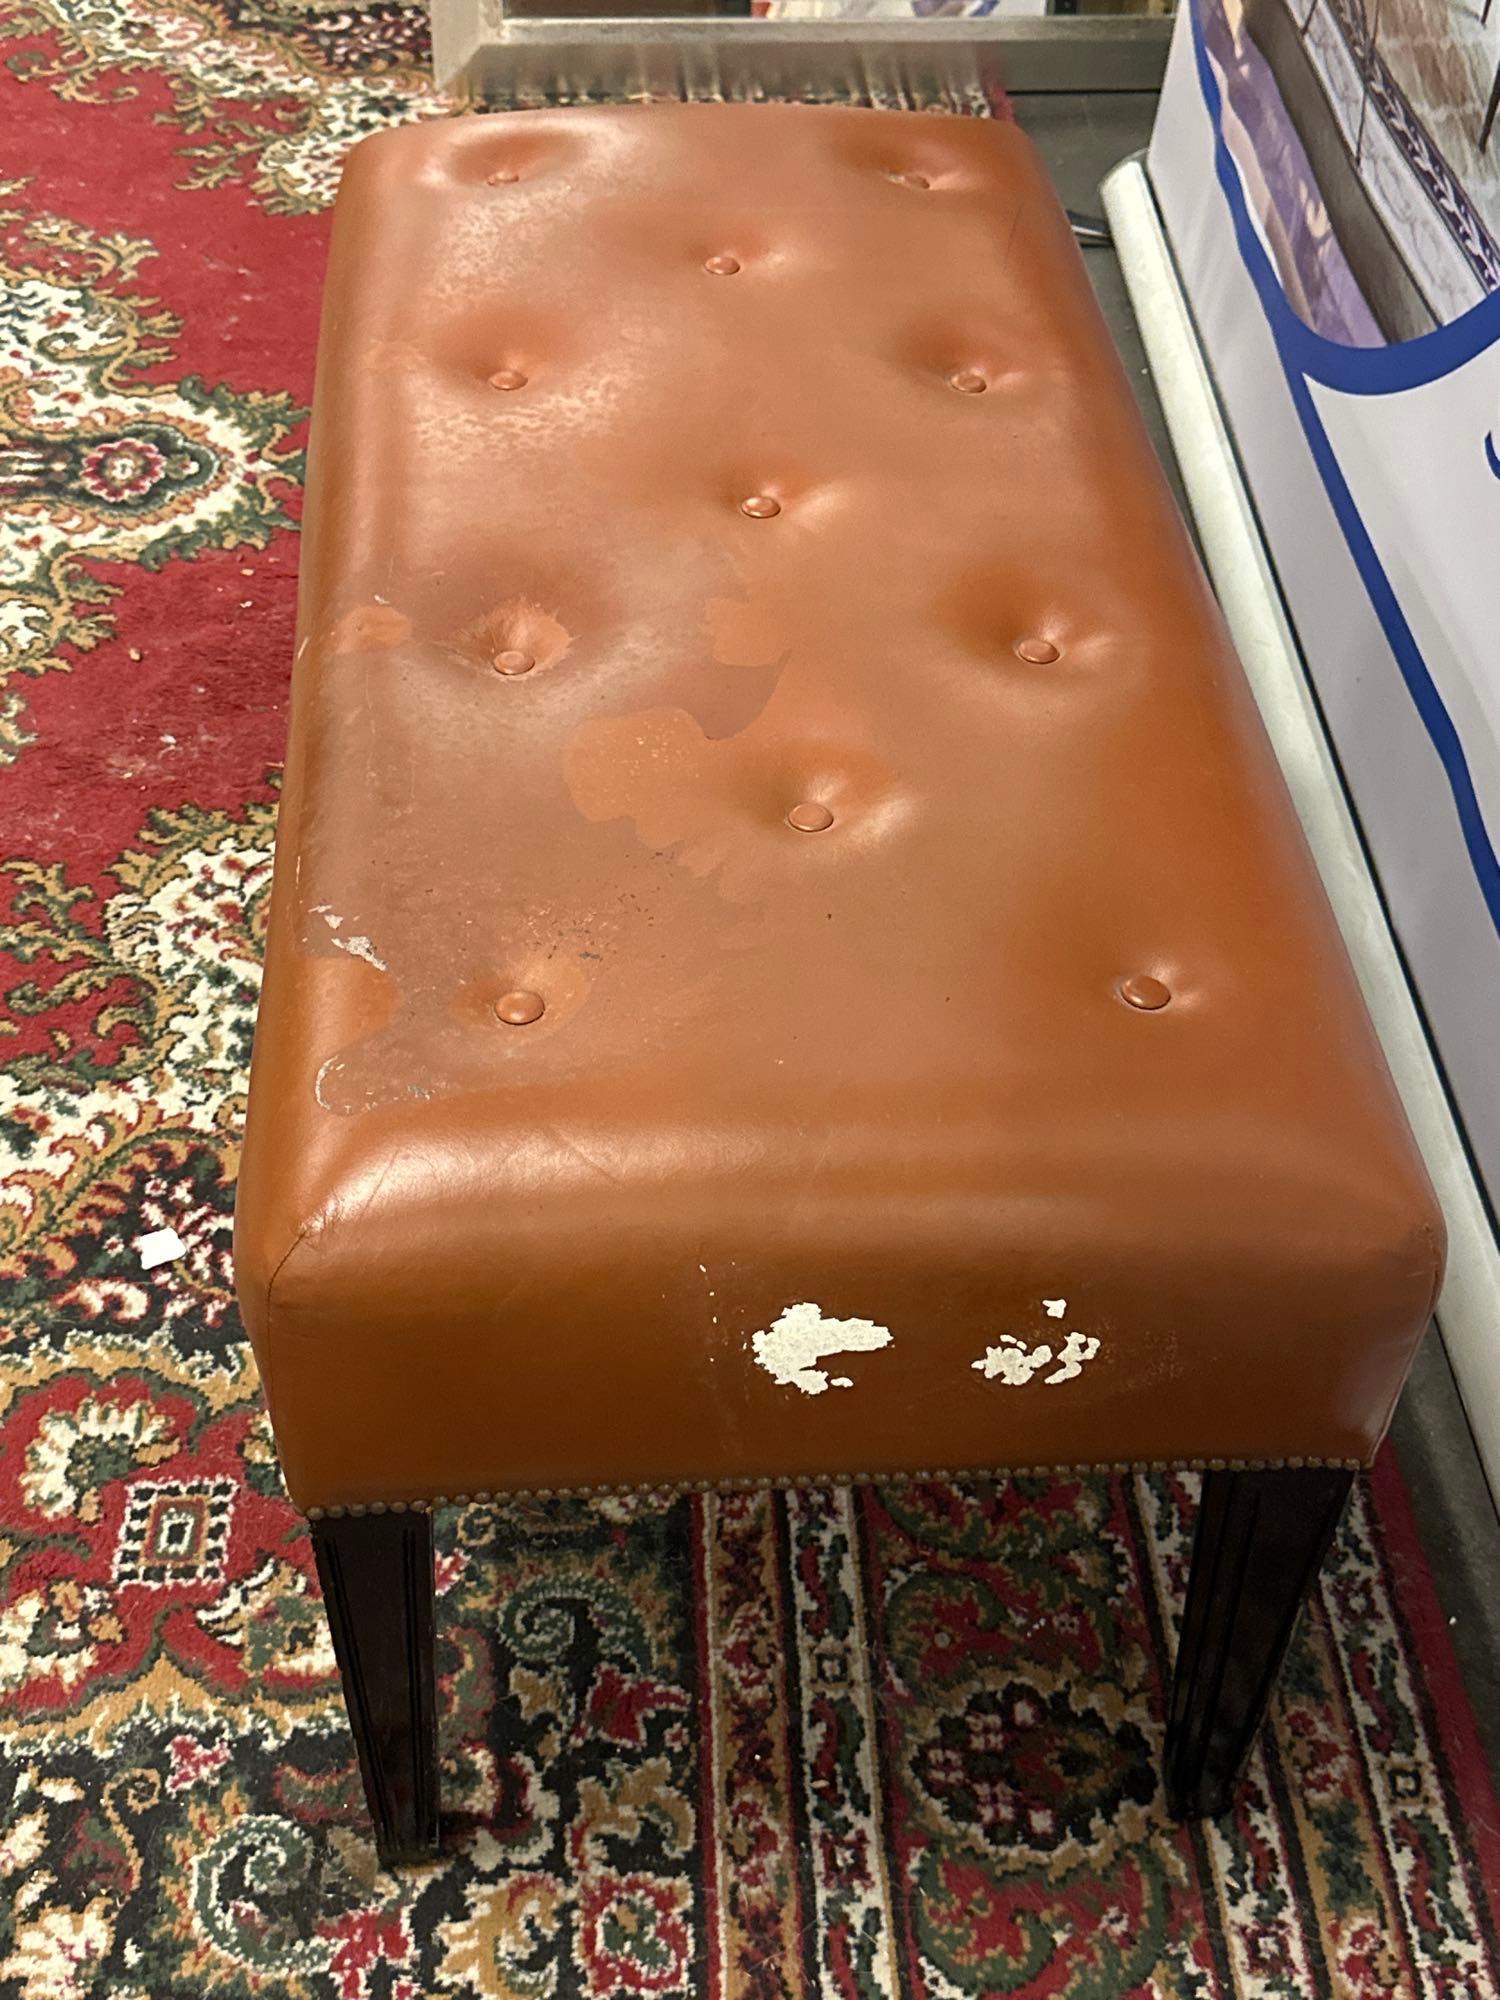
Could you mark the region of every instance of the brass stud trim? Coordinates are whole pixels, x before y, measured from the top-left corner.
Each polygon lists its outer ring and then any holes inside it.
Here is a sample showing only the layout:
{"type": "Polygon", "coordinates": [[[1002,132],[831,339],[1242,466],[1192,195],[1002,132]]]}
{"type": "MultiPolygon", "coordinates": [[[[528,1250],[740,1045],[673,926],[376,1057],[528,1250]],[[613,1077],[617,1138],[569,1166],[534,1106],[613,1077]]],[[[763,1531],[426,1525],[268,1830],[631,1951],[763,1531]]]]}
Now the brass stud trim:
{"type": "Polygon", "coordinates": [[[386,1511],[428,1512],[440,1507],[522,1500],[634,1497],[667,1500],[695,1493],[746,1493],[807,1490],[829,1486],[879,1485],[903,1482],[992,1481],[1021,1476],[1124,1476],[1147,1472],[1251,1472],[1302,1469],[1365,1471],[1369,1461],[1354,1457],[1298,1456],[1294,1457],[1153,1459],[1124,1461],[1083,1461],[892,1471],[697,1479],[651,1484],[628,1482],[556,1487],[522,1487],[477,1491],[472,1494],[385,1503],[355,1503],[303,1509],[307,1520],[336,1519],[386,1511]]]}

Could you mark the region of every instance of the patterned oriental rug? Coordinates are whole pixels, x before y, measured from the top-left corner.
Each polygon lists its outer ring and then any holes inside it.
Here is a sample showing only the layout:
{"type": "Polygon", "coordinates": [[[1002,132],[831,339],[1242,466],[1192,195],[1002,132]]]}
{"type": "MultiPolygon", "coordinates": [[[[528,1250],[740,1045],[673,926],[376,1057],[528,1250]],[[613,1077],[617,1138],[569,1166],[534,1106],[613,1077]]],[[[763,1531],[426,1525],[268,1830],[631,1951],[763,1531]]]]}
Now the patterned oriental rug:
{"type": "Polygon", "coordinates": [[[375,1868],[305,1537],[283,1494],[231,1292],[230,1215],[285,718],[303,435],[327,215],[341,154],[366,130],[443,109],[424,94],[422,10],[390,0],[19,0],[0,20],[0,1049],[0,1992],[9,2000],[447,2000],[843,2000],[1025,1995],[1035,2000],[1496,2000],[1500,1819],[1395,1468],[1385,1463],[1355,1510],[1289,1665],[1269,1736],[1232,1822],[1184,1830],[1165,1819],[1157,1782],[1163,1671],[1188,1555],[1190,1480],[899,1486],[790,1496],[466,1510],[441,1521],[442,1722],[450,1821],[443,1863],[393,1877],[375,1868]],[[184,1251],[148,1273],[137,1242],[170,1227],[184,1251]]]}

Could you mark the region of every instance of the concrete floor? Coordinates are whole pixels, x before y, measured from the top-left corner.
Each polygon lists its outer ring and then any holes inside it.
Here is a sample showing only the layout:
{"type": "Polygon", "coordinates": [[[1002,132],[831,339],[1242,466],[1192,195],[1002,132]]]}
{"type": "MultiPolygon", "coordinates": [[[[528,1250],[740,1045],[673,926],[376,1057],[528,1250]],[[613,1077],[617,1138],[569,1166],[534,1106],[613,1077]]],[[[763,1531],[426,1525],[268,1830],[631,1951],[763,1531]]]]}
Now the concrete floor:
{"type": "MultiPolygon", "coordinates": [[[[1392,1441],[1408,1487],[1428,1561],[1497,1785],[1500,1781],[1500,1525],[1440,1338],[1434,1329],[1422,1349],[1392,1427],[1392,1441]]],[[[1019,95],[1014,101],[1019,121],[1040,147],[1063,203],[1076,210],[1100,214],[1099,181],[1120,160],[1146,146],[1155,106],[1155,94],[1019,95]]],[[[1085,252],[1090,275],[1140,400],[1157,451],[1182,501],[1176,466],[1120,270],[1111,251],[1102,247],[1085,252]]]]}
{"type": "MultiPolygon", "coordinates": [[[[1041,150],[1061,199],[1067,207],[1096,216],[1103,215],[1098,183],[1116,163],[1146,147],[1157,102],[1154,93],[1039,94],[1014,98],[1018,121],[1041,150]]],[[[1086,251],[1086,262],[1101,304],[1136,390],[1159,456],[1186,511],[1175,462],[1120,269],[1110,249],[1093,248],[1086,251]]]]}

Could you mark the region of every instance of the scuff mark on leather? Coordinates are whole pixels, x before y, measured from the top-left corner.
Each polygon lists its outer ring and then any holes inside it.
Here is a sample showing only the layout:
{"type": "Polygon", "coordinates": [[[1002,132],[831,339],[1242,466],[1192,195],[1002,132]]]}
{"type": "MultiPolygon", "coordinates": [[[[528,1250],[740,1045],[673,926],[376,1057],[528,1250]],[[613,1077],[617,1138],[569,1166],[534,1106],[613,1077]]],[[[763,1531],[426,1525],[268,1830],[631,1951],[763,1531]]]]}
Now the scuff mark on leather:
{"type": "Polygon", "coordinates": [[[330,636],[331,650],[336,654],[386,650],[402,644],[412,633],[412,621],[406,614],[377,597],[373,602],[357,606],[337,622],[330,636]]]}
{"type": "Polygon", "coordinates": [[[332,939],[335,948],[361,959],[383,973],[389,969],[385,961],[378,955],[370,938],[362,934],[340,935],[344,919],[327,906],[317,904],[310,913],[322,916],[331,931],[335,934],[332,939]]]}
{"type": "Polygon", "coordinates": [[[711,739],[686,708],[662,707],[586,721],[575,730],[563,752],[563,775],[576,808],[592,823],[628,818],[643,844],[714,888],[727,903],[759,905],[805,875],[807,855],[799,836],[788,842],[785,817],[789,804],[807,798],[826,803],[843,840],[855,838],[863,847],[892,833],[907,809],[894,773],[844,713],[802,711],[785,696],[785,681],[753,725],[731,738],[711,739]]]}

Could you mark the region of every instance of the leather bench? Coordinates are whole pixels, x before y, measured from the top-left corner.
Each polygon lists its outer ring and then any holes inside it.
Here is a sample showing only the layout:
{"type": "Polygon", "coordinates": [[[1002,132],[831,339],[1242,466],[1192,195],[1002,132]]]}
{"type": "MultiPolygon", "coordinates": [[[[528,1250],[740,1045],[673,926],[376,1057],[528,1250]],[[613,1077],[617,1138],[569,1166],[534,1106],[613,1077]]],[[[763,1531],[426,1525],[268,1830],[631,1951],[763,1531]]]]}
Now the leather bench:
{"type": "Polygon", "coordinates": [[[794,106],[651,105],[465,118],[377,136],[354,150],[338,204],[316,392],[290,749],[237,1220],[238,1281],[291,1494],[311,1525],[381,1853],[420,1856],[437,1842],[431,1509],[455,1498],[1071,1467],[1193,1466],[1207,1475],[1169,1726],[1167,1794],[1179,1812],[1222,1810],[1353,1475],[1376,1451],[1435,1298],[1442,1225],[1268,745],[1041,165],[1017,129],[991,121],[794,106]]]}

